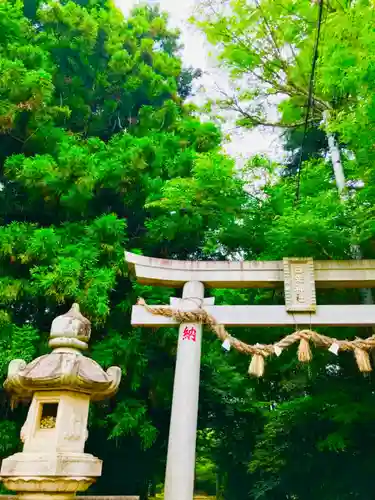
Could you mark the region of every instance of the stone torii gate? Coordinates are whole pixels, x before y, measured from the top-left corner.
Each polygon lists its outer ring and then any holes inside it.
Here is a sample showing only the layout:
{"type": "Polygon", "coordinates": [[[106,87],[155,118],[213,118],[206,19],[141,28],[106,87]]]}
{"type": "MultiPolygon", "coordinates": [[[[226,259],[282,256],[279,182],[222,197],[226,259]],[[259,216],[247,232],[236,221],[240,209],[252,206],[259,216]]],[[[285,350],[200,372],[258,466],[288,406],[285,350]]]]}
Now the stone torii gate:
{"type": "MultiPolygon", "coordinates": [[[[375,260],[331,261],[316,261],[306,258],[288,258],[281,261],[250,261],[246,262],[216,261],[180,261],[151,258],[125,252],[125,258],[132,273],[140,284],[179,288],[183,288],[182,299],[171,298],[170,306],[181,311],[204,309],[220,324],[235,327],[288,326],[302,325],[321,326],[375,326],[375,305],[316,305],[316,288],[375,288],[375,260]],[[204,298],[204,288],[284,288],[285,306],[264,305],[258,306],[214,306],[214,298],[204,298]]],[[[184,324],[179,325],[179,333],[173,393],[165,485],[165,500],[193,500],[194,487],[195,455],[199,390],[202,324],[184,324]]],[[[178,325],[177,321],[172,318],[153,314],[141,306],[133,306],[131,322],[133,326],[156,327],[178,325]]]]}

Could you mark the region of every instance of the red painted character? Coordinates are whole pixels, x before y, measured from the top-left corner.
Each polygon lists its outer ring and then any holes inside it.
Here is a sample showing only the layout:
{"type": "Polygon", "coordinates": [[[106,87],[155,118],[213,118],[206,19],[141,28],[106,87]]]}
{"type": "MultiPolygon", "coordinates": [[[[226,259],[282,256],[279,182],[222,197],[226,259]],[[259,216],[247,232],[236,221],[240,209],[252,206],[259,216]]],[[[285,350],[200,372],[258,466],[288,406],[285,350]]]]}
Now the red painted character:
{"type": "Polygon", "coordinates": [[[194,342],[196,342],[196,328],[192,326],[191,328],[190,328],[186,326],[183,332],[183,335],[182,340],[190,340],[194,342]]]}

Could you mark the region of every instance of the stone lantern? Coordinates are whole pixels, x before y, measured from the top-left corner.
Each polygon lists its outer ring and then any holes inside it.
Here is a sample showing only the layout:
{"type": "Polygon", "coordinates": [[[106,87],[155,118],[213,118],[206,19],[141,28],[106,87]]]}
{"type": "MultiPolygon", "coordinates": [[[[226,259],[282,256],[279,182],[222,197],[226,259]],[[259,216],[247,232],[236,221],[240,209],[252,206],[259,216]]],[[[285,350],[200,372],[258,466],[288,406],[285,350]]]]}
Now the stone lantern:
{"type": "Polygon", "coordinates": [[[120,367],[111,367],[106,372],[93,360],[83,355],[81,351],[87,349],[91,331],[91,324],[80,312],[78,304],[74,304],[69,312],[57,318],[52,322],[49,345],[53,349],[51,353],[40,357],[28,364],[21,360],[14,360],[9,364],[8,373],[4,386],[11,396],[13,401],[31,401],[27,417],[21,432],[23,451],[15,454],[3,460],[0,473],[2,481],[7,488],[18,493],[18,498],[24,500],[71,500],[77,492],[85,491],[101,474],[102,461],[90,454],[84,453],[85,442],[88,436],[87,425],[90,400],[100,400],[112,396],[118,388],[121,377],[120,367]]]}

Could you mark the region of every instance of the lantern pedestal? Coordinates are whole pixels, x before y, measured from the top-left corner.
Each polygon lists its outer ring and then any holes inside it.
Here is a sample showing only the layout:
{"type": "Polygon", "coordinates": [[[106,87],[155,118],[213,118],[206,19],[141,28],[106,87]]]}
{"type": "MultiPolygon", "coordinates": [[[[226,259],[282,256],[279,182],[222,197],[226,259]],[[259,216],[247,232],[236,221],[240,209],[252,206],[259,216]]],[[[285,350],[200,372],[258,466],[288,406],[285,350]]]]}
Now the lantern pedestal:
{"type": "Polygon", "coordinates": [[[10,490],[18,493],[16,498],[20,500],[72,500],[77,492],[83,492],[94,482],[95,478],[75,477],[45,477],[41,476],[31,477],[14,477],[3,478],[4,485],[10,490]]]}
{"type": "Polygon", "coordinates": [[[47,477],[62,476],[72,476],[77,479],[80,477],[100,477],[102,469],[102,461],[90,454],[70,453],[63,453],[55,455],[44,453],[18,453],[3,460],[1,471],[1,475],[3,480],[11,481],[13,477],[21,478],[22,476],[26,481],[28,477],[33,478],[39,476],[47,477]]]}

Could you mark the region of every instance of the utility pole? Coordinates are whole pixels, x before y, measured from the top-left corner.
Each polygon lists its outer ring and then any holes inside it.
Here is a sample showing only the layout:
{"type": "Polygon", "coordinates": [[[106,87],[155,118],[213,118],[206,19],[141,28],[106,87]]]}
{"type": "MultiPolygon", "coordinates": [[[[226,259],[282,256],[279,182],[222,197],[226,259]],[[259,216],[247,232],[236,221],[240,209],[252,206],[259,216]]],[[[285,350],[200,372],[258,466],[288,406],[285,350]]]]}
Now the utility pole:
{"type": "MultiPolygon", "coordinates": [[[[346,185],[345,175],[341,159],[341,154],[335,136],[327,130],[328,128],[329,113],[326,109],[323,114],[323,122],[325,126],[329,149],[331,159],[336,183],[341,202],[346,202],[346,197],[345,193],[346,185]]],[[[360,289],[361,300],[363,304],[373,304],[373,299],[371,289],[360,289]]],[[[351,245],[350,248],[352,257],[356,260],[362,260],[362,253],[359,245],[351,245]]]]}

